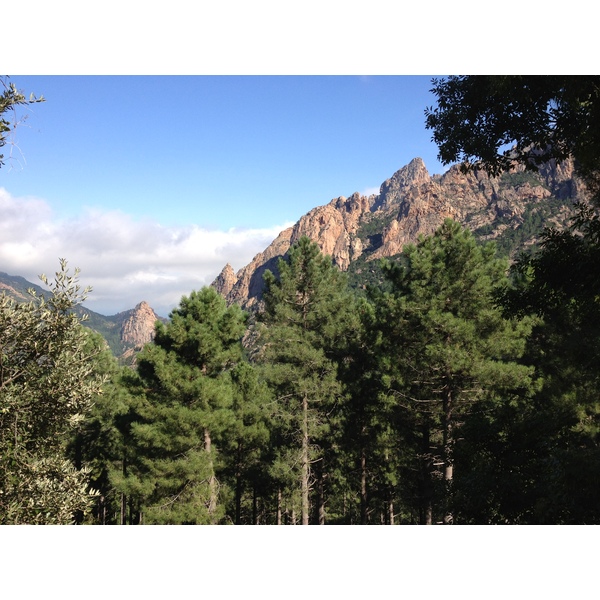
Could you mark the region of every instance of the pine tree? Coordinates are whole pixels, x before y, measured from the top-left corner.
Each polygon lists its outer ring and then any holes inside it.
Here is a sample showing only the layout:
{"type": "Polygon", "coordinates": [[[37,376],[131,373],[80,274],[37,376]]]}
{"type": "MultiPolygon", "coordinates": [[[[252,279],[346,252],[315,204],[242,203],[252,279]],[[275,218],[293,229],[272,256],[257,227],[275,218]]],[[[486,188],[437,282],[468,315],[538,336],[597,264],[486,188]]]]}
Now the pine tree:
{"type": "Polygon", "coordinates": [[[243,360],[232,370],[233,398],[232,410],[234,419],[231,426],[223,437],[222,449],[223,459],[223,477],[231,481],[230,486],[233,491],[233,503],[228,512],[235,524],[256,524],[260,521],[257,504],[258,498],[264,495],[264,489],[268,481],[267,466],[271,424],[269,418],[270,393],[264,382],[259,380],[257,370],[249,363],[243,360]]]}
{"type": "Polygon", "coordinates": [[[259,356],[263,374],[275,396],[273,416],[274,423],[275,459],[271,473],[278,481],[282,497],[292,504],[298,492],[302,525],[312,522],[325,523],[327,491],[333,463],[332,428],[338,419],[343,398],[343,388],[338,376],[338,359],[345,344],[346,320],[352,305],[344,276],[332,263],[330,257],[322,255],[317,245],[304,237],[291,247],[287,259],[279,260],[279,279],[269,271],[265,273],[264,313],[263,318],[265,327],[260,338],[261,350],[259,356]]]}
{"type": "MultiPolygon", "coordinates": [[[[506,312],[519,315],[535,315],[538,321],[528,342],[527,359],[537,367],[543,385],[527,404],[520,404],[514,415],[504,415],[499,423],[482,424],[479,428],[487,437],[481,440],[481,448],[472,448],[474,455],[490,456],[506,465],[502,470],[511,472],[513,481],[499,489],[491,490],[488,496],[496,500],[492,506],[499,517],[509,522],[552,523],[598,523],[600,519],[596,498],[600,483],[600,444],[600,405],[597,394],[600,378],[598,369],[600,332],[599,288],[600,242],[600,220],[597,209],[582,204],[570,230],[547,230],[537,251],[520,259],[513,267],[513,284],[502,297],[506,312]],[[511,492],[511,484],[528,492],[518,499],[511,492]],[[494,444],[495,453],[491,456],[485,446],[494,444]]],[[[486,507],[472,507],[482,511],[486,507]]]]}
{"type": "Polygon", "coordinates": [[[98,493],[90,519],[94,524],[125,524],[128,519],[133,522],[134,506],[122,489],[118,491],[113,479],[120,480],[130,464],[134,462],[134,447],[131,441],[131,424],[140,419],[137,409],[138,399],[131,392],[131,381],[136,379],[135,374],[130,367],[119,367],[117,360],[106,347],[97,360],[97,370],[108,377],[101,394],[94,397],[92,406],[86,418],[80,423],[70,444],[69,453],[76,466],[85,465],[90,471],[91,485],[98,493]]]}
{"type": "Polygon", "coordinates": [[[231,372],[242,358],[241,339],[245,330],[245,316],[237,306],[227,307],[222,297],[212,288],[204,288],[182,299],[179,307],[172,311],[169,324],[157,323],[154,342],[146,346],[138,356],[138,382],[132,387],[134,394],[143,389],[143,402],[138,409],[140,418],[130,426],[137,456],[136,462],[120,482],[121,490],[139,499],[143,523],[217,523],[224,515],[224,507],[220,499],[217,472],[219,459],[216,446],[234,422],[231,372]]]}
{"type": "Polygon", "coordinates": [[[391,360],[389,374],[390,392],[397,400],[400,422],[408,423],[419,434],[421,446],[415,449],[420,461],[420,521],[427,524],[438,518],[445,523],[454,522],[453,485],[455,462],[455,450],[462,421],[474,405],[491,396],[499,400],[511,390],[528,389],[533,369],[519,364],[531,326],[530,320],[506,319],[494,301],[498,288],[506,282],[506,262],[496,259],[494,245],[478,245],[470,232],[448,219],[433,235],[405,248],[407,267],[388,266],[388,275],[394,286],[393,293],[381,295],[377,301],[384,351],[391,360]]]}
{"type": "Polygon", "coordinates": [[[402,454],[394,421],[394,405],[387,394],[383,374],[385,369],[382,363],[386,357],[381,353],[381,333],[378,329],[374,306],[364,298],[357,300],[352,314],[355,318],[348,338],[349,346],[346,358],[340,364],[339,374],[344,386],[347,399],[343,407],[341,418],[340,456],[344,487],[340,491],[344,496],[341,523],[371,524],[381,522],[394,523],[393,510],[397,506],[398,460],[402,454]]]}

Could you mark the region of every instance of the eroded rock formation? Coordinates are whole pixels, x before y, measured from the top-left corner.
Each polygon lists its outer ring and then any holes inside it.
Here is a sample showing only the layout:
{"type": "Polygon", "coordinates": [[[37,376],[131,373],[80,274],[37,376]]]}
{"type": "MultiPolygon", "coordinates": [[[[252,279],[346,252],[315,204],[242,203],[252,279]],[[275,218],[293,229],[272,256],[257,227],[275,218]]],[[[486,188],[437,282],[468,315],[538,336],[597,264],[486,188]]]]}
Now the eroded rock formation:
{"type": "Polygon", "coordinates": [[[122,322],[120,331],[121,341],[124,346],[131,347],[137,349],[142,347],[153,339],[155,324],[159,318],[151,307],[143,300],[133,309],[124,314],[125,317],[122,322]]]}
{"type": "Polygon", "coordinates": [[[548,163],[536,175],[521,168],[498,178],[491,178],[483,171],[463,173],[457,164],[442,175],[430,176],[421,158],[416,158],[380,185],[380,194],[367,197],[356,193],[348,198],[340,197],[311,210],[292,227],[282,232],[266,250],[255,256],[251,263],[234,274],[228,264],[212,285],[231,303],[237,303],[246,308],[253,307],[262,292],[262,277],[266,269],[276,270],[277,262],[300,237],[307,236],[321,248],[341,270],[347,270],[356,259],[372,260],[399,255],[406,244],[416,242],[420,235],[431,235],[447,217],[463,223],[484,239],[495,239],[508,229],[518,229],[533,206],[552,198],[566,201],[566,208],[548,224],[560,225],[568,218],[570,202],[583,199],[586,193],[573,174],[573,166],[570,160],[560,165],[548,163]]]}

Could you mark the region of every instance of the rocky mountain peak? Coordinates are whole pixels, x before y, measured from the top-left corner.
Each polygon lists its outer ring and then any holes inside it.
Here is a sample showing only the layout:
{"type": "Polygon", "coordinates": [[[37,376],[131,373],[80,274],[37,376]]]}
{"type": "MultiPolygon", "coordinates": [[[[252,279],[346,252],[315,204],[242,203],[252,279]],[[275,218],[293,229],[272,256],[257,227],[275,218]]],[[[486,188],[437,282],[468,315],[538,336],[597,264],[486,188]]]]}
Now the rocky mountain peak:
{"type": "Polygon", "coordinates": [[[124,345],[140,348],[153,339],[155,324],[159,318],[147,302],[143,301],[125,315],[121,325],[121,340],[124,345]]]}
{"type": "Polygon", "coordinates": [[[379,195],[367,197],[355,192],[348,198],[341,196],[308,212],[292,227],[282,232],[270,246],[235,275],[228,264],[212,285],[224,295],[228,303],[238,303],[245,309],[254,306],[262,295],[264,273],[267,268],[276,273],[278,260],[286,254],[292,244],[303,236],[309,237],[343,271],[353,268],[357,273],[374,270],[366,264],[381,258],[399,256],[407,243],[415,243],[421,235],[431,235],[447,217],[466,225],[482,240],[504,239],[507,247],[532,243],[536,226],[539,235],[544,220],[551,218],[550,224],[561,227],[567,223],[572,211],[572,201],[586,199],[582,185],[573,174],[572,160],[559,165],[548,163],[537,173],[526,172],[518,167],[495,179],[478,170],[463,173],[458,165],[452,166],[442,175],[430,176],[422,159],[416,158],[381,184],[379,195]]]}
{"type": "Polygon", "coordinates": [[[228,262],[213,283],[213,286],[221,295],[226,296],[228,295],[237,282],[237,278],[232,266],[228,262]]]}
{"type": "Polygon", "coordinates": [[[407,165],[398,170],[393,176],[381,184],[380,189],[380,193],[375,204],[374,209],[385,208],[396,201],[399,196],[414,188],[430,182],[431,178],[423,161],[421,158],[415,158],[407,165]]]}

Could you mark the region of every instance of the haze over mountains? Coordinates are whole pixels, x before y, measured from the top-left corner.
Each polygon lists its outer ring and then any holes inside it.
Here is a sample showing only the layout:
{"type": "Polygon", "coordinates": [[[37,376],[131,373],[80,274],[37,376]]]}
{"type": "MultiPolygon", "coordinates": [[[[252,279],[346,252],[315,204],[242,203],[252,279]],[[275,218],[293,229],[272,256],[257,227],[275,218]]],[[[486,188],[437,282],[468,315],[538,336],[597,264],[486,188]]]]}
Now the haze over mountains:
{"type": "MultiPolygon", "coordinates": [[[[268,269],[276,272],[278,261],[300,237],[307,236],[318,244],[340,269],[349,273],[351,285],[359,289],[367,283],[376,283],[380,278],[378,259],[398,257],[407,243],[416,242],[419,236],[432,234],[448,216],[469,227],[480,240],[496,240],[500,254],[512,256],[535,243],[545,226],[564,227],[573,213],[573,202],[586,200],[586,192],[582,185],[573,175],[573,163],[547,164],[537,173],[525,172],[522,168],[493,179],[479,171],[463,174],[458,166],[453,166],[443,175],[430,175],[421,158],[415,158],[382,183],[378,194],[367,196],[355,193],[348,198],[341,196],[311,210],[293,226],[282,231],[270,245],[236,273],[228,263],[212,284],[230,303],[237,303],[247,310],[256,306],[261,296],[264,272],[268,269]]],[[[128,360],[144,344],[152,339],[155,321],[159,318],[146,301],[140,301],[135,308],[108,317],[83,308],[88,317],[87,325],[104,336],[115,354],[128,360]]],[[[20,301],[27,300],[27,287],[34,287],[39,294],[45,290],[18,276],[0,273],[0,293],[5,292],[20,301]]]]}

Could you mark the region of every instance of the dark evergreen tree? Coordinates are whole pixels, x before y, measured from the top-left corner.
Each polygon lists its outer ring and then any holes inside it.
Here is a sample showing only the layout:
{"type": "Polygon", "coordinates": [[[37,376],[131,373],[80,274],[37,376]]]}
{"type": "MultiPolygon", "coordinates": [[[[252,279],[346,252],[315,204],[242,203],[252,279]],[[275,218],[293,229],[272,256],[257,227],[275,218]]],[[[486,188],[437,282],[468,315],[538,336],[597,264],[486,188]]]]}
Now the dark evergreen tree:
{"type": "Polygon", "coordinates": [[[140,420],[131,424],[131,431],[136,453],[136,460],[119,484],[123,492],[139,500],[143,523],[218,523],[225,515],[225,508],[221,500],[217,472],[220,466],[215,444],[221,442],[234,424],[232,371],[242,359],[241,339],[245,330],[245,316],[237,306],[227,307],[222,297],[212,288],[205,288],[182,299],[179,307],[172,311],[169,324],[157,323],[154,343],[148,344],[138,356],[138,380],[132,391],[137,394],[143,389],[143,401],[138,408],[140,420]]]}
{"type": "Polygon", "coordinates": [[[257,370],[249,363],[245,361],[239,363],[231,372],[233,388],[233,422],[223,437],[222,448],[223,464],[223,478],[230,482],[229,487],[232,492],[232,501],[227,511],[235,524],[257,524],[266,522],[265,518],[258,506],[258,501],[268,495],[269,490],[268,464],[270,459],[269,453],[270,431],[271,427],[269,408],[271,397],[266,384],[258,378],[257,370]]]}
{"type": "Polygon", "coordinates": [[[484,400],[506,401],[512,392],[527,390],[531,384],[532,369],[517,363],[524,351],[526,338],[531,328],[529,320],[506,319],[494,301],[496,291],[506,280],[506,262],[496,259],[494,245],[479,246],[470,232],[448,219],[433,235],[405,248],[407,267],[389,265],[388,274],[395,288],[391,294],[383,294],[376,300],[383,342],[382,348],[389,362],[389,393],[396,398],[400,436],[407,442],[416,443],[415,432],[421,442],[412,448],[419,461],[414,473],[419,473],[419,505],[420,523],[453,522],[456,511],[453,498],[454,471],[456,462],[455,450],[464,417],[484,400]]]}
{"type": "Polygon", "coordinates": [[[269,271],[265,275],[264,312],[258,360],[263,374],[275,396],[273,415],[274,425],[273,437],[275,458],[271,471],[279,486],[282,500],[286,505],[292,522],[299,511],[302,524],[325,522],[328,490],[331,486],[336,451],[338,420],[343,399],[343,388],[337,374],[340,356],[347,345],[347,319],[352,307],[352,297],[347,289],[346,278],[332,263],[330,257],[322,255],[317,245],[304,237],[291,247],[288,256],[279,262],[279,279],[269,271]]]}
{"type": "Polygon", "coordinates": [[[131,424],[140,420],[139,406],[143,401],[143,393],[135,373],[130,367],[120,367],[115,357],[106,348],[99,358],[98,369],[109,378],[102,389],[102,393],[97,395],[86,419],[79,424],[70,446],[70,453],[76,465],[85,465],[90,471],[90,480],[94,489],[98,491],[94,507],[89,522],[97,524],[122,524],[133,523],[139,520],[139,506],[134,497],[125,492],[123,485],[123,476],[127,474],[129,467],[135,463],[136,450],[132,440],[131,424]],[[137,395],[131,392],[137,389],[137,395]]]}
{"type": "Polygon", "coordinates": [[[404,451],[394,423],[395,416],[394,403],[388,394],[385,379],[385,355],[381,352],[382,334],[377,325],[375,307],[364,298],[356,301],[346,355],[340,363],[339,375],[345,387],[346,399],[341,415],[340,442],[341,471],[343,486],[338,493],[342,495],[342,508],[338,522],[368,524],[395,523],[394,506],[398,512],[400,504],[398,494],[400,463],[404,451]]]}
{"type": "Polygon", "coordinates": [[[570,231],[547,230],[539,250],[532,256],[522,257],[513,268],[514,284],[502,297],[508,314],[534,315],[539,319],[528,344],[527,359],[539,369],[543,385],[528,406],[523,406],[511,420],[505,419],[502,426],[488,432],[488,442],[503,450],[495,455],[502,458],[506,466],[501,469],[513,473],[524,473],[523,497],[505,496],[496,492],[499,506],[494,508],[504,520],[512,522],[583,523],[599,522],[600,516],[595,499],[600,488],[600,471],[596,468],[600,463],[600,406],[596,391],[600,382],[598,367],[600,340],[600,320],[598,272],[600,261],[600,221],[593,208],[582,205],[570,231]],[[500,439],[510,438],[511,443],[501,446],[500,439]]]}
{"type": "Polygon", "coordinates": [[[521,405],[509,420],[510,411],[493,422],[483,421],[473,428],[481,433],[479,451],[471,447],[473,478],[494,463],[505,484],[489,491],[489,504],[472,506],[473,514],[486,515],[500,522],[598,522],[595,499],[600,488],[598,461],[599,408],[595,393],[598,383],[598,309],[599,231],[597,208],[600,204],[600,79],[596,76],[469,76],[435,80],[433,91],[438,101],[437,107],[426,111],[428,128],[432,129],[444,163],[464,160],[493,174],[507,170],[516,162],[534,171],[542,161],[574,158],[577,175],[581,176],[596,208],[581,206],[572,231],[547,230],[537,255],[521,259],[513,273],[516,281],[515,290],[503,298],[510,314],[535,314],[543,319],[533,332],[527,353],[528,360],[537,366],[543,377],[543,388],[532,401],[521,405]]]}
{"type": "MultiPolygon", "coordinates": [[[[123,397],[126,389],[116,383],[123,368],[119,367],[118,362],[107,346],[100,334],[90,332],[88,345],[95,355],[95,370],[105,377],[106,381],[100,393],[95,396],[89,412],[82,421],[78,423],[68,447],[68,454],[77,469],[86,468],[89,472],[91,486],[98,492],[93,509],[86,521],[103,524],[119,523],[119,498],[109,480],[109,473],[121,455],[122,437],[116,425],[121,413],[128,410],[129,404],[123,397]]],[[[77,516],[77,523],[83,522],[84,515],[80,512],[77,516]]]]}

